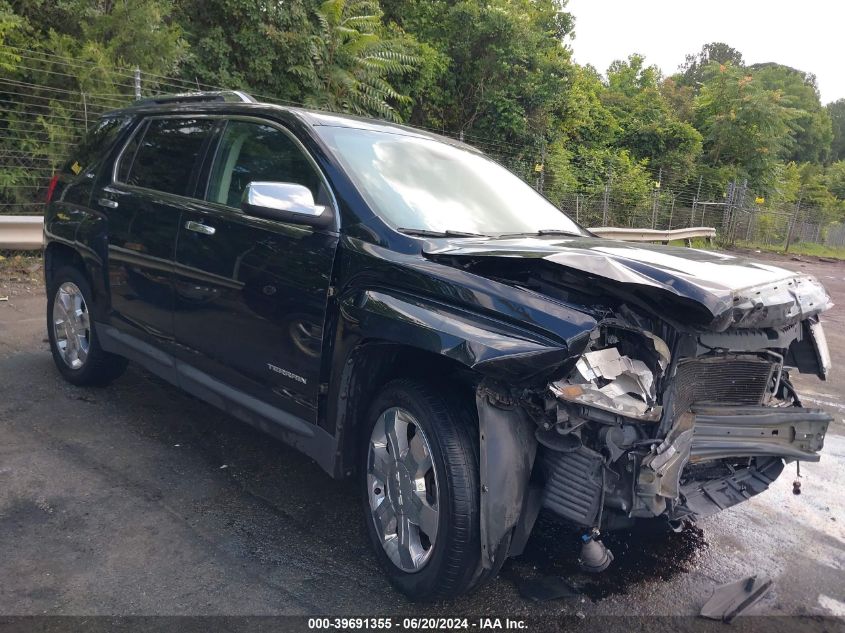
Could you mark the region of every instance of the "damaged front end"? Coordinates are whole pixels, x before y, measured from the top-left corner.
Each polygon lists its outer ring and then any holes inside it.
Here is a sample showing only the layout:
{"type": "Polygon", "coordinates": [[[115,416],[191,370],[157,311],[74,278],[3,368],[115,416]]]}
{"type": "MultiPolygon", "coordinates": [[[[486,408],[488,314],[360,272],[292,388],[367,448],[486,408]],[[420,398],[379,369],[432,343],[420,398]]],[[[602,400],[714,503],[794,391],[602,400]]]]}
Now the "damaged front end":
{"type": "Polygon", "coordinates": [[[565,374],[546,384],[516,391],[485,383],[478,390],[478,403],[482,443],[482,481],[496,491],[508,484],[525,492],[521,495],[507,493],[495,508],[481,504],[486,556],[490,565],[501,554],[506,533],[509,555],[519,554],[541,507],[584,529],[582,566],[595,572],[606,568],[613,558],[597,540],[601,530],[626,527],[638,519],[662,518],[676,527],[684,520],[705,517],[732,506],[766,490],[791,460],[817,461],[831,417],[823,411],[804,408],[791,383],[790,372],[799,371],[826,377],[831,362],[817,314],[830,304],[823,301],[814,312],[781,311],[777,319],[760,314],[755,320],[746,315],[722,330],[686,327],[621,303],[607,311],[594,330],[584,351],[565,374]],[[507,427],[518,440],[507,444],[525,449],[517,461],[500,448],[490,452],[487,444],[507,427]],[[517,469],[506,474],[488,465],[492,459],[499,464],[519,464],[517,469]]]}

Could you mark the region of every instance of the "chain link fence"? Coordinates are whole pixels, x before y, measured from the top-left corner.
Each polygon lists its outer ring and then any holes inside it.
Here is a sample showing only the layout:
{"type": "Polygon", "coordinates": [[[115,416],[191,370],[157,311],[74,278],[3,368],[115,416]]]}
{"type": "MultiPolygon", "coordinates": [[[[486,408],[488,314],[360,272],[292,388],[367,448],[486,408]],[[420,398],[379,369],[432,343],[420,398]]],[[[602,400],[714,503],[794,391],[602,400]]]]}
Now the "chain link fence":
{"type": "MultiPolygon", "coordinates": [[[[771,246],[802,242],[845,248],[845,225],[827,220],[823,210],[795,204],[772,208],[756,204],[744,183],[719,183],[691,174],[673,174],[645,168],[653,190],[632,194],[608,172],[597,180],[594,168],[587,176],[580,174],[573,181],[593,183],[588,189],[562,186],[545,164],[544,146],[511,144],[475,135],[471,131],[431,130],[472,144],[527,180],[583,226],[673,229],[700,226],[716,227],[722,245],[745,243],[771,246]]],[[[39,52],[0,46],[7,70],[0,65],[0,214],[41,215],[50,178],[91,124],[103,113],[132,104],[135,99],[156,94],[244,88],[240,86],[223,87],[147,73],[140,69],[102,67],[89,63],[39,52]]],[[[251,93],[261,101],[293,106],[267,95],[251,93]]]]}

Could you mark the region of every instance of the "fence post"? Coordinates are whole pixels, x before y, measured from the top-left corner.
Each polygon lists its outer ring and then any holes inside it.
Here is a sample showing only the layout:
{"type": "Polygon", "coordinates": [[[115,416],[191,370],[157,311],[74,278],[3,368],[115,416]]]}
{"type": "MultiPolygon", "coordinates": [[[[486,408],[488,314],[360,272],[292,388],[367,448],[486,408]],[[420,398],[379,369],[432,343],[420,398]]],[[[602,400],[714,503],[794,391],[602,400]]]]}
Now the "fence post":
{"type": "Polygon", "coordinates": [[[700,175],[697,192],[693,200],[690,221],[690,227],[696,226],[694,223],[695,219],[695,214],[697,209],[697,205],[700,198],[702,184],[703,182],[703,175],[700,175]]]}
{"type": "Polygon", "coordinates": [[[785,247],[784,253],[787,253],[791,244],[793,231],[799,215],[802,202],[803,194],[803,187],[802,187],[792,220],[789,225],[785,247]]]}
{"type": "Polygon", "coordinates": [[[603,199],[603,207],[602,226],[608,226],[609,187],[609,179],[605,184],[603,199]]]}
{"type": "Polygon", "coordinates": [[[580,212],[580,196],[577,192],[575,195],[575,206],[576,222],[580,223],[580,218],[579,220],[580,212]]]}
{"type": "Polygon", "coordinates": [[[138,101],[141,97],[141,73],[140,68],[136,66],[134,73],[134,85],[135,97],[138,101]]]}
{"type": "Polygon", "coordinates": [[[671,203],[668,224],[668,230],[672,231],[672,226],[673,214],[675,203],[676,196],[673,192],[671,199],[671,203]]]}
{"type": "Polygon", "coordinates": [[[662,183],[662,166],[659,171],[658,180],[653,193],[653,197],[652,220],[651,227],[653,231],[656,227],[656,222],[660,200],[659,202],[659,196],[662,183]]]}

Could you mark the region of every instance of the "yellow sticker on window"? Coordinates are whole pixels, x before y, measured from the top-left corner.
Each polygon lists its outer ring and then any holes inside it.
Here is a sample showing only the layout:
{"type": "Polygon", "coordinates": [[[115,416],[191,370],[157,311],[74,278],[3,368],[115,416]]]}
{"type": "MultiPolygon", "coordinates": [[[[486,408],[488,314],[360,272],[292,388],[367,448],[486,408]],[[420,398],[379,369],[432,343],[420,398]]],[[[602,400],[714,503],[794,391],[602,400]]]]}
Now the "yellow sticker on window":
{"type": "Polygon", "coordinates": [[[74,175],[78,175],[82,169],[82,167],[76,160],[71,166],[70,168],[74,175]]]}

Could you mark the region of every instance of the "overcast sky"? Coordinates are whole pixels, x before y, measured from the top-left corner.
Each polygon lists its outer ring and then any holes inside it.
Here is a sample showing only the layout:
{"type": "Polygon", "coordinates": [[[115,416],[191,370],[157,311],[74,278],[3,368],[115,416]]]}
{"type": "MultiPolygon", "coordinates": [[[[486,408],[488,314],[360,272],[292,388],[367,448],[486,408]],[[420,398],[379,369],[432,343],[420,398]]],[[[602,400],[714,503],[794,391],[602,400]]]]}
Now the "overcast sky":
{"type": "Polygon", "coordinates": [[[578,64],[591,64],[604,74],[612,60],[623,59],[635,52],[644,55],[647,63],[659,66],[666,75],[675,72],[688,53],[697,53],[705,42],[722,41],[739,50],[748,64],[773,61],[816,74],[823,104],[845,97],[845,64],[841,53],[845,32],[845,3],[840,0],[606,0],[569,0],[567,10],[575,16],[575,39],[569,42],[578,64]]]}

